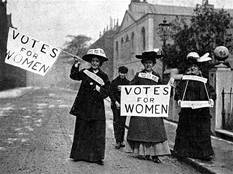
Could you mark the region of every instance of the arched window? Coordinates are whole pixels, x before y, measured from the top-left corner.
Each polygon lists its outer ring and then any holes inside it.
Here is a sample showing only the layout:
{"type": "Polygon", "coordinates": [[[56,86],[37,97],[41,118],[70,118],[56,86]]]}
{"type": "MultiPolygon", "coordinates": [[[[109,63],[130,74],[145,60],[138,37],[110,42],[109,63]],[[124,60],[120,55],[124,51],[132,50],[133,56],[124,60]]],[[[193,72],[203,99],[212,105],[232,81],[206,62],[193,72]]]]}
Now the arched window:
{"type": "Polygon", "coordinates": [[[142,49],[145,50],[146,44],[145,30],[144,26],[141,31],[142,43],[142,49]]]}
{"type": "Polygon", "coordinates": [[[133,52],[134,50],[134,32],[132,32],[131,37],[131,48],[133,52]]]}
{"type": "Polygon", "coordinates": [[[118,45],[118,41],[116,41],[115,45],[116,55],[118,59],[119,54],[118,45]]]}
{"type": "Polygon", "coordinates": [[[124,42],[123,38],[121,38],[121,47],[123,47],[123,44],[124,42]]]}
{"type": "Polygon", "coordinates": [[[126,37],[126,42],[130,41],[129,40],[128,34],[126,37]]]}

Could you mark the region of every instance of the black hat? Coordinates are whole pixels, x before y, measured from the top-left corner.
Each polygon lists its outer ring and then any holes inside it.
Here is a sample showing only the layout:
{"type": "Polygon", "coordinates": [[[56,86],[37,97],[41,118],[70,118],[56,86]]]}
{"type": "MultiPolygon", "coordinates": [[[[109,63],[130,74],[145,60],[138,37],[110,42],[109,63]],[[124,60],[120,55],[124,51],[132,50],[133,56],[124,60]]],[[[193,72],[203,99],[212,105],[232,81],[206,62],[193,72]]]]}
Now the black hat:
{"type": "Polygon", "coordinates": [[[100,48],[96,48],[98,49],[89,49],[86,55],[83,56],[82,59],[88,62],[92,62],[91,61],[93,57],[97,57],[101,62],[107,61],[108,59],[105,54],[104,50],[100,48]]]}
{"type": "Polygon", "coordinates": [[[154,64],[156,63],[156,59],[159,58],[160,58],[164,55],[162,55],[162,50],[160,49],[153,49],[155,50],[146,51],[141,54],[143,55],[136,55],[136,58],[141,59],[142,64],[143,63],[147,60],[152,60],[154,64]]]}
{"type": "Polygon", "coordinates": [[[128,68],[124,66],[120,66],[118,69],[119,73],[127,74],[126,73],[128,72],[128,68]]]}
{"type": "Polygon", "coordinates": [[[196,52],[192,52],[188,53],[188,55],[186,57],[186,61],[185,62],[187,66],[192,66],[190,65],[196,64],[197,66],[198,62],[198,59],[200,59],[200,57],[198,53],[196,52]]]}

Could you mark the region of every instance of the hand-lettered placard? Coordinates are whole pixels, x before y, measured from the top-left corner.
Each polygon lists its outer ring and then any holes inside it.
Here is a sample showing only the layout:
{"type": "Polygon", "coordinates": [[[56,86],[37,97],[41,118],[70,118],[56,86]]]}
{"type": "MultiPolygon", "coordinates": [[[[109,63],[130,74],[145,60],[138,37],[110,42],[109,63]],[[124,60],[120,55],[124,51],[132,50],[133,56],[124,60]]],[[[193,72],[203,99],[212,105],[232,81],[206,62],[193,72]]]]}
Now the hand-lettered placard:
{"type": "Polygon", "coordinates": [[[170,91],[171,89],[170,85],[130,85],[126,86],[121,86],[121,116],[131,116],[150,117],[168,117],[169,109],[170,91]]]}
{"type": "Polygon", "coordinates": [[[43,42],[33,38],[16,30],[12,28],[9,28],[7,47],[7,54],[5,59],[5,63],[22,68],[31,72],[39,74],[43,76],[45,75],[55,62],[57,58],[61,51],[61,50],[55,47],[53,47],[43,42]]]}

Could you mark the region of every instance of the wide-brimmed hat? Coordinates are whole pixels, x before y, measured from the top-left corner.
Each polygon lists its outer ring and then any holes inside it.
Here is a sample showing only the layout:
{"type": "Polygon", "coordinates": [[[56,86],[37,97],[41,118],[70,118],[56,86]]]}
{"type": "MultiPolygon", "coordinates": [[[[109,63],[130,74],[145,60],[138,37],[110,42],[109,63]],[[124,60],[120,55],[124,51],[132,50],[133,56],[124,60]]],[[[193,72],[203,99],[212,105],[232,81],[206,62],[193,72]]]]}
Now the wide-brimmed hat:
{"type": "Polygon", "coordinates": [[[156,64],[156,59],[163,57],[162,50],[158,48],[152,50],[148,50],[144,52],[140,55],[136,55],[136,58],[141,59],[142,63],[146,61],[147,60],[152,60],[154,64],[155,62],[156,64]]]}
{"type": "Polygon", "coordinates": [[[191,52],[185,57],[187,58],[187,62],[192,63],[196,63],[194,64],[200,63],[198,64],[212,60],[209,56],[209,53],[205,53],[203,56],[198,56],[200,55],[196,52],[191,52]]]}
{"type": "Polygon", "coordinates": [[[200,57],[197,61],[200,63],[211,61],[212,59],[213,58],[209,57],[210,54],[209,53],[205,53],[204,55],[200,57]]]}
{"type": "Polygon", "coordinates": [[[100,61],[103,62],[108,60],[108,58],[107,58],[105,53],[103,49],[99,48],[95,48],[97,49],[89,49],[86,55],[83,56],[82,59],[88,62],[91,62],[92,58],[95,57],[99,58],[100,61]]]}
{"type": "Polygon", "coordinates": [[[188,53],[186,57],[187,59],[191,59],[198,60],[200,57],[198,53],[196,52],[191,52],[189,53],[188,53]]]}

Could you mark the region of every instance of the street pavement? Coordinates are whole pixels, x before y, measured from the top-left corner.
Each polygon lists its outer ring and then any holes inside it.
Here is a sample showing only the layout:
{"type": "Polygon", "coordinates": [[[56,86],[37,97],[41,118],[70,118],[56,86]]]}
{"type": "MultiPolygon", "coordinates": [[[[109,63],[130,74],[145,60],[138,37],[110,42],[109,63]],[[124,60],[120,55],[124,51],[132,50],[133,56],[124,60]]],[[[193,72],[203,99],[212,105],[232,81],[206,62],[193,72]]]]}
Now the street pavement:
{"type": "Polygon", "coordinates": [[[70,108],[76,96],[76,92],[62,89],[40,88],[24,88],[20,89],[15,89],[19,92],[14,92],[15,90],[0,93],[0,174],[88,174],[151,174],[198,174],[199,172],[191,166],[172,157],[162,157],[163,164],[156,164],[151,161],[140,160],[136,158],[131,154],[124,151],[124,149],[118,150],[114,148],[113,130],[112,123],[112,114],[108,100],[106,102],[106,114],[107,118],[106,135],[106,146],[104,167],[94,163],[80,162],[73,162],[69,157],[73,136],[75,117],[69,114],[70,108]]]}

